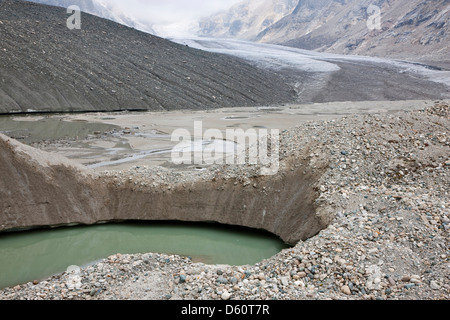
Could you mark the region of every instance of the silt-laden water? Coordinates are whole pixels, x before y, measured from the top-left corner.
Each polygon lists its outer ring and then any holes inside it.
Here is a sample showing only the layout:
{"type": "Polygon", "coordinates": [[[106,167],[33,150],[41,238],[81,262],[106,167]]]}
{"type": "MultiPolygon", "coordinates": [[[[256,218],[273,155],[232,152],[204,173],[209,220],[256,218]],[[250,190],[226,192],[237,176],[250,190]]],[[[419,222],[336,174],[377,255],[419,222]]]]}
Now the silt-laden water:
{"type": "Polygon", "coordinates": [[[275,255],[287,247],[279,238],[267,233],[243,228],[228,227],[214,224],[152,223],[127,223],[125,224],[107,224],[91,226],[69,227],[21,232],[0,234],[0,288],[8,287],[29,282],[35,280],[40,280],[65,271],[69,265],[84,266],[118,253],[124,254],[155,253],[175,254],[191,257],[194,262],[201,262],[209,264],[218,264],[241,265],[254,264],[275,255]]]}

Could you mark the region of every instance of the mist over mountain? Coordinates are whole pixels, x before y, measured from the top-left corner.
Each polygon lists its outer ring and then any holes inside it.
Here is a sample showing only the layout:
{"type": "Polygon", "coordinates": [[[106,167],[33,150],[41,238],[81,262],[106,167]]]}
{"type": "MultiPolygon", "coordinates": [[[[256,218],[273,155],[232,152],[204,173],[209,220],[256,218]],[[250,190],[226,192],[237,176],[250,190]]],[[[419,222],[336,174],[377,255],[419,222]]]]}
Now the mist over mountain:
{"type": "Polygon", "coordinates": [[[67,8],[71,5],[78,5],[83,12],[92,14],[157,36],[166,37],[188,35],[192,36],[198,32],[199,28],[199,19],[204,16],[208,16],[231,6],[239,0],[192,0],[188,2],[183,0],[171,0],[163,2],[159,0],[129,0],[125,1],[119,0],[25,0],[27,1],[67,8]]]}
{"type": "Polygon", "coordinates": [[[134,17],[126,15],[125,13],[114,5],[114,3],[103,0],[26,0],[32,2],[60,7],[67,8],[72,5],[76,5],[84,12],[122,24],[135,29],[153,34],[156,34],[155,30],[152,28],[151,24],[143,23],[139,21],[134,17]]]}
{"type": "Polygon", "coordinates": [[[227,38],[236,38],[248,40],[254,40],[258,34],[291,13],[296,7],[298,0],[245,0],[233,6],[228,10],[220,12],[210,17],[204,18],[199,21],[199,35],[227,38]]]}
{"type": "Polygon", "coordinates": [[[17,0],[0,0],[0,113],[15,113],[37,111],[55,112],[72,111],[207,109],[288,102],[295,100],[295,94],[282,76],[255,67],[240,59],[190,48],[87,13],[82,14],[82,29],[70,30],[65,23],[69,16],[66,9],[17,0]]]}

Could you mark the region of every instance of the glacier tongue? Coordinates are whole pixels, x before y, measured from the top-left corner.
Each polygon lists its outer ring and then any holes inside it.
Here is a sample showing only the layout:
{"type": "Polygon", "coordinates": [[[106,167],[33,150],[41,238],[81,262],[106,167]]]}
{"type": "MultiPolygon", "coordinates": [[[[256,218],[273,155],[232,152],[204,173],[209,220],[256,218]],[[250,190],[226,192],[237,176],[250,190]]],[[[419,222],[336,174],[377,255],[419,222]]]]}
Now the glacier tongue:
{"type": "Polygon", "coordinates": [[[212,52],[232,55],[242,58],[263,68],[275,70],[289,69],[294,70],[315,73],[326,73],[340,71],[339,62],[349,62],[367,64],[377,64],[395,69],[400,73],[404,73],[421,76],[427,78],[431,81],[442,84],[450,87],[450,71],[443,71],[432,69],[425,65],[406,61],[394,60],[366,56],[344,55],[312,51],[279,45],[259,43],[233,39],[221,39],[201,37],[192,37],[188,38],[170,38],[171,41],[198,49],[212,52]]]}
{"type": "Polygon", "coordinates": [[[261,67],[278,70],[289,68],[301,71],[312,72],[333,72],[341,69],[337,64],[319,60],[321,54],[314,52],[276,45],[256,43],[231,39],[217,39],[200,37],[187,39],[179,38],[171,38],[172,41],[195,48],[211,52],[233,55],[250,61],[261,67]]]}

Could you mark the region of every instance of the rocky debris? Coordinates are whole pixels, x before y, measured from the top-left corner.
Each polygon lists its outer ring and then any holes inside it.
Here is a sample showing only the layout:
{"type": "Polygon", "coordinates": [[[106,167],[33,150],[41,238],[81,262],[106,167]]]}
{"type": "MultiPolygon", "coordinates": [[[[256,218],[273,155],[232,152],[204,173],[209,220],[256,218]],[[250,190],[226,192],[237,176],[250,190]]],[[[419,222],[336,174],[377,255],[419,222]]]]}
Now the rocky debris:
{"type": "Polygon", "coordinates": [[[436,115],[440,117],[449,118],[450,116],[450,112],[448,103],[437,101],[436,101],[434,106],[432,108],[428,108],[425,110],[428,114],[432,115],[436,115]]]}
{"type": "MultiPolygon", "coordinates": [[[[1,290],[0,299],[149,299],[260,300],[331,299],[398,300],[404,299],[445,300],[450,299],[449,256],[450,188],[449,179],[449,130],[448,103],[440,103],[426,110],[347,117],[330,121],[313,121],[282,133],[281,164],[287,167],[288,159],[307,160],[312,171],[322,159],[328,159],[329,167],[316,186],[321,195],[316,201],[320,206],[334,209],[335,218],[328,227],[316,236],[283,251],[271,258],[250,266],[209,265],[191,262],[188,258],[159,254],[114,255],[96,264],[80,269],[79,279],[69,272],[38,282],[25,284],[1,290]]],[[[122,183],[128,174],[132,179],[160,174],[153,183],[167,183],[190,178],[189,173],[183,178],[175,176],[171,178],[166,169],[153,168],[143,175],[124,172],[117,174],[117,183],[122,183]]],[[[203,178],[209,178],[219,172],[231,174],[226,168],[213,167],[203,178]]]]}

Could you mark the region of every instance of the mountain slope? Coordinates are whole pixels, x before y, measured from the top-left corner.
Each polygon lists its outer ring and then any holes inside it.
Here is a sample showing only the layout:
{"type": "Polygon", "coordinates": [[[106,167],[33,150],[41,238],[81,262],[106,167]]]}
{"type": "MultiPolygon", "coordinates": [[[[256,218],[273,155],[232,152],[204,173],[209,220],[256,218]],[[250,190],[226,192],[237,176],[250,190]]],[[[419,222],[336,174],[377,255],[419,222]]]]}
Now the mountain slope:
{"type": "Polygon", "coordinates": [[[252,40],[261,32],[292,12],[299,0],[245,0],[233,6],[228,10],[200,20],[199,25],[200,28],[199,35],[204,36],[228,38],[236,38],[248,40],[252,40]]]}
{"type": "Polygon", "coordinates": [[[107,2],[103,2],[96,0],[26,0],[26,1],[38,3],[42,4],[67,8],[72,5],[77,5],[81,11],[122,24],[135,29],[153,34],[156,34],[152,27],[147,24],[140,23],[135,19],[126,15],[118,9],[114,8],[113,4],[107,2]]]}
{"type": "Polygon", "coordinates": [[[200,35],[205,36],[230,38],[285,45],[303,49],[342,54],[363,55],[392,58],[439,62],[446,61],[450,63],[449,55],[450,47],[450,0],[297,0],[293,1],[281,0],[244,0],[227,11],[202,20],[200,35]],[[276,6],[286,9],[279,15],[275,14],[276,6]],[[380,26],[374,23],[379,16],[380,26]],[[371,11],[372,7],[380,11],[377,17],[377,11],[371,11]],[[274,14],[276,18],[264,20],[274,14]],[[369,29],[368,22],[372,23],[369,29]]]}
{"type": "Polygon", "coordinates": [[[438,61],[444,59],[449,61],[448,54],[450,47],[450,0],[376,0],[300,0],[296,8],[292,13],[260,33],[257,38],[261,42],[277,43],[306,49],[348,54],[357,54],[398,58],[421,59],[438,61]],[[374,29],[368,28],[367,21],[372,19],[373,13],[367,10],[371,4],[380,8],[381,29],[374,29]]]}
{"type": "Polygon", "coordinates": [[[82,14],[82,30],[70,30],[65,26],[68,15],[65,9],[21,1],[0,0],[0,113],[36,111],[48,111],[141,110],[198,109],[279,103],[294,100],[294,93],[281,77],[252,66],[239,59],[189,48],[88,14],[82,14]]]}

